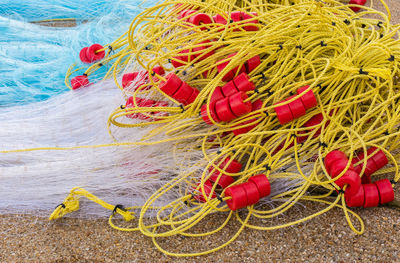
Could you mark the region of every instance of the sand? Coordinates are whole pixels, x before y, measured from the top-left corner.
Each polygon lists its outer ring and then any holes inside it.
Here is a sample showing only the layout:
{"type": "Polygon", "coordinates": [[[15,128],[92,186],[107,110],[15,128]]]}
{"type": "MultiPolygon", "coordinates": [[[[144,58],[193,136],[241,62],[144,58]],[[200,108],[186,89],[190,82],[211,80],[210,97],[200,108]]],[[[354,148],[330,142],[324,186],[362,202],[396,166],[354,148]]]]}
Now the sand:
{"type": "MultiPolygon", "coordinates": [[[[137,232],[122,232],[112,229],[108,224],[106,219],[98,219],[94,220],[65,218],[54,222],[48,222],[46,212],[40,216],[18,215],[0,215],[0,262],[400,262],[400,253],[397,248],[400,241],[400,209],[388,206],[368,209],[354,209],[365,221],[366,232],[362,235],[355,235],[348,226],[342,210],[334,209],[312,220],[296,226],[272,231],[261,231],[245,229],[236,241],[220,251],[206,256],[191,258],[177,258],[166,256],[157,250],[150,239],[137,232]]],[[[158,240],[162,247],[177,252],[191,252],[214,247],[231,237],[237,230],[240,224],[232,222],[221,232],[211,237],[194,239],[179,237],[158,240]]],[[[279,219],[283,221],[301,217],[319,208],[317,204],[303,204],[306,206],[298,206],[285,216],[279,219]]],[[[212,229],[218,227],[223,219],[223,215],[217,215],[207,219],[201,224],[203,228],[212,229]]],[[[400,0],[392,0],[387,2],[393,13],[392,21],[400,22],[400,0]]],[[[400,193],[397,186],[396,194],[400,193]]],[[[272,222],[257,222],[263,224],[272,222]]]]}

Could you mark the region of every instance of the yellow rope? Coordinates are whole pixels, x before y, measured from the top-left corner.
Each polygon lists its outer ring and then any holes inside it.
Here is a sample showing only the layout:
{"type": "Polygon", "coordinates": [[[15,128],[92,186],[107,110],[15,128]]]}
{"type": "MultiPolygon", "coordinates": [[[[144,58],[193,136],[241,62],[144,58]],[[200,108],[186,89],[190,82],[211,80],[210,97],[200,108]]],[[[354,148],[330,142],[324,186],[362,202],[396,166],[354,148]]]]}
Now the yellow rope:
{"type": "MultiPolygon", "coordinates": [[[[359,152],[374,146],[383,151],[388,158],[390,165],[376,174],[389,173],[396,183],[400,178],[398,165],[400,140],[400,109],[397,105],[400,98],[400,73],[399,69],[400,45],[398,34],[400,26],[390,24],[390,11],[383,1],[387,14],[374,10],[372,4],[356,14],[340,2],[329,0],[324,2],[303,0],[281,1],[240,0],[236,1],[222,0],[165,1],[145,10],[133,19],[128,32],[110,44],[105,45],[106,58],[89,66],[84,72],[90,77],[103,65],[112,64],[103,78],[113,78],[125,98],[133,96],[134,106],[127,108],[116,108],[107,121],[108,129],[116,143],[99,145],[70,147],[54,147],[0,151],[4,153],[43,150],[72,150],[81,148],[147,146],[174,141],[174,157],[190,161],[192,152],[202,156],[193,167],[186,167],[185,162],[180,159],[181,170],[149,197],[143,206],[121,209],[107,203],[81,188],[75,188],[49,218],[56,219],[79,209],[79,197],[84,196],[113,212],[108,223],[119,231],[138,231],[152,238],[154,245],[165,254],[175,256],[198,256],[214,252],[233,242],[246,227],[261,230],[273,230],[305,222],[336,207],[342,209],[350,228],[357,234],[364,233],[364,224],[359,216],[347,208],[344,195],[340,192],[333,202],[328,198],[338,187],[325,169],[323,159],[330,151],[338,149],[345,152],[350,161],[359,152]],[[262,108],[229,122],[216,122],[207,110],[213,125],[206,125],[199,115],[201,106],[209,103],[216,87],[224,85],[223,76],[254,56],[261,57],[261,63],[248,75],[258,89],[247,93],[250,103],[262,99],[262,108]],[[230,211],[226,204],[229,197],[214,183],[210,194],[206,191],[205,183],[215,171],[234,177],[234,185],[245,182],[253,175],[264,173],[273,185],[285,181],[285,190],[273,192],[268,202],[278,202],[273,209],[266,206],[250,206],[244,219],[236,212],[230,211]],[[194,238],[217,234],[233,219],[240,223],[238,231],[224,243],[206,251],[189,253],[170,252],[160,246],[156,238],[180,235],[194,238]],[[201,92],[191,105],[183,106],[160,90],[160,84],[166,77],[151,72],[155,66],[162,66],[166,72],[175,72],[183,80],[201,92]],[[279,123],[274,108],[291,103],[310,90],[314,91],[319,106],[308,110],[305,115],[285,125],[279,123]],[[252,225],[252,218],[272,219],[289,210],[301,201],[327,204],[325,208],[303,218],[270,226],[252,225]],[[132,64],[149,72],[149,81],[133,90],[125,90],[118,81],[122,73],[131,71],[132,64]],[[195,10],[189,17],[203,13],[212,16],[220,14],[229,21],[225,26],[213,23],[196,26],[177,16],[182,10],[195,10]],[[139,142],[119,142],[113,132],[118,129],[140,128],[152,127],[139,142]],[[202,233],[191,233],[191,229],[213,213],[220,213],[226,217],[222,224],[214,230],[202,233]],[[229,173],[218,165],[227,157],[238,160],[243,166],[242,172],[229,173]],[[230,21],[233,11],[255,12],[258,23],[253,23],[252,19],[238,22],[230,21]],[[132,228],[117,226],[113,219],[116,212],[128,221],[133,219],[133,210],[137,210],[138,220],[132,228]],[[167,107],[140,107],[135,98],[146,98],[169,102],[167,107]],[[186,55],[196,57],[177,69],[169,63],[186,49],[186,55]],[[311,117],[321,112],[324,121],[312,128],[303,126],[311,117]],[[169,193],[179,191],[180,196],[162,207],[155,205],[169,193]],[[151,119],[143,122],[132,122],[128,117],[133,114],[143,114],[151,119]],[[250,132],[235,136],[230,131],[256,125],[250,132]],[[286,101],[289,96],[305,85],[310,85],[307,90],[286,101]],[[314,195],[310,191],[316,187],[326,190],[326,194],[314,195]],[[221,72],[216,71],[216,66],[224,62],[230,62],[221,72]],[[258,31],[246,31],[244,27],[250,25],[256,26],[258,31]],[[360,223],[358,227],[353,226],[350,214],[360,223]],[[195,201],[194,195],[202,195],[204,202],[195,201]],[[202,60],[200,55],[211,51],[212,55],[202,60]],[[301,136],[308,136],[303,143],[296,141],[301,136]],[[155,117],[154,112],[163,112],[165,116],[155,117]],[[211,194],[215,191],[219,193],[217,198],[211,194]],[[195,50],[200,47],[206,47],[200,52],[195,50]]],[[[69,78],[78,70],[74,64],[67,72],[66,84],[69,88],[69,78]]],[[[360,162],[363,166],[361,174],[365,171],[366,159],[360,162]]],[[[352,164],[349,160],[345,170],[352,164]]]]}

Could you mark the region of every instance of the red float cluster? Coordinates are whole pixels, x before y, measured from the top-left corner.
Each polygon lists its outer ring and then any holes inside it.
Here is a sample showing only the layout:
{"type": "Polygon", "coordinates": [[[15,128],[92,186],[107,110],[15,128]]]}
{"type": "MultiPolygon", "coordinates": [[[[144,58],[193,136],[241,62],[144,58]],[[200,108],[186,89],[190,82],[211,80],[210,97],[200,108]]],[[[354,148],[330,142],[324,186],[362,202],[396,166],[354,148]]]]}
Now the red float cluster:
{"type": "Polygon", "coordinates": [[[96,62],[104,58],[105,56],[105,51],[103,46],[99,44],[94,44],[89,47],[85,47],[82,49],[81,50],[79,54],[80,58],[80,60],[84,63],[90,64],[91,63],[96,62]]]}
{"type": "MultiPolygon", "coordinates": [[[[255,12],[247,13],[239,11],[235,11],[225,15],[229,18],[231,19],[229,20],[233,22],[248,21],[244,23],[243,29],[246,31],[255,31],[259,30],[258,26],[254,25],[245,25],[248,24],[257,24],[260,22],[255,18],[259,15],[255,12]]],[[[224,18],[225,17],[220,14],[216,14],[213,18],[215,22],[216,23],[224,25],[228,24],[228,20],[224,18]]],[[[235,28],[234,31],[240,31],[240,28],[235,28]]]]}
{"type": "Polygon", "coordinates": [[[71,79],[71,85],[73,90],[79,89],[79,88],[87,86],[91,84],[89,81],[87,76],[85,75],[80,75],[71,79]]]}
{"type": "MultiPolygon", "coordinates": [[[[204,184],[204,189],[207,197],[211,192],[214,183],[216,183],[220,190],[224,189],[230,185],[235,181],[231,176],[221,173],[217,170],[210,168],[208,172],[212,173],[208,180],[204,184]]],[[[227,156],[218,167],[222,170],[228,173],[238,173],[242,168],[242,164],[234,159],[232,160],[227,156]]],[[[202,194],[192,196],[197,200],[201,202],[207,202],[202,194]]],[[[216,197],[216,193],[212,193],[212,198],[216,197]]]]}
{"type": "Polygon", "coordinates": [[[229,187],[225,190],[225,196],[232,198],[226,201],[229,208],[234,211],[241,208],[252,205],[257,203],[260,199],[269,195],[271,189],[270,184],[267,178],[264,174],[260,174],[249,178],[248,182],[233,186],[229,187]]]}
{"type": "Polygon", "coordinates": [[[180,79],[176,74],[172,73],[170,73],[165,77],[167,81],[162,81],[159,86],[160,90],[162,91],[169,96],[173,98],[184,105],[188,105],[195,101],[199,93],[197,89],[190,86],[185,82],[180,79]]]}
{"type": "MultiPolygon", "coordinates": [[[[350,0],[349,3],[350,4],[352,4],[364,6],[366,4],[366,0],[350,0]]],[[[352,6],[354,7],[350,7],[354,12],[358,12],[360,9],[360,7],[358,7],[352,6]]]]}
{"type": "MultiPolygon", "coordinates": [[[[375,147],[371,147],[371,148],[367,150],[367,155],[370,156],[367,160],[365,169],[363,174],[362,175],[362,182],[365,183],[371,183],[371,175],[375,172],[383,167],[387,164],[388,164],[388,160],[385,154],[382,150],[377,151],[378,149],[375,147]],[[376,151],[378,152],[375,155],[371,156],[370,155],[376,151]]],[[[364,153],[362,150],[354,159],[353,157],[352,163],[355,164],[363,160],[365,156],[364,157],[364,153]]],[[[362,170],[363,166],[363,163],[360,163],[360,164],[354,167],[355,171],[360,174],[362,170]]]]}
{"type": "MultiPolygon", "coordinates": [[[[334,150],[327,154],[324,161],[325,167],[329,175],[333,178],[335,178],[344,171],[349,162],[347,156],[342,152],[338,150],[334,150]]],[[[354,169],[353,165],[351,164],[341,177],[334,182],[342,189],[347,184],[346,192],[351,195],[355,194],[358,192],[361,185],[361,179],[358,173],[354,169]]]]}
{"type": "MultiPolygon", "coordinates": [[[[279,121],[282,125],[287,123],[306,114],[306,110],[314,107],[318,104],[315,96],[312,90],[310,90],[304,94],[300,97],[289,103],[288,104],[276,107],[274,109],[277,115],[279,121]]],[[[309,88],[308,84],[307,86],[297,89],[297,94],[299,95],[309,88]]],[[[297,96],[294,95],[284,100],[287,101],[297,96]]],[[[278,104],[283,102],[283,101],[276,103],[278,104]]]]}
{"type": "MultiPolygon", "coordinates": [[[[156,101],[149,99],[145,99],[137,97],[135,98],[137,107],[167,107],[169,103],[161,101],[156,101]]],[[[150,117],[142,113],[133,113],[125,116],[132,119],[148,120],[150,117]]],[[[126,102],[125,107],[128,108],[134,108],[135,106],[133,99],[133,97],[129,97],[126,102]]],[[[169,114],[167,113],[153,112],[149,112],[149,114],[156,116],[166,116],[169,114]]]]}
{"type": "Polygon", "coordinates": [[[185,49],[179,52],[179,56],[174,56],[171,60],[172,65],[176,68],[187,64],[196,59],[198,60],[196,61],[201,61],[209,57],[214,54],[214,50],[211,50],[207,52],[204,51],[210,47],[212,46],[207,44],[212,42],[210,40],[206,40],[201,42],[197,46],[192,49],[185,49]]]}
{"type": "MultiPolygon", "coordinates": [[[[244,92],[256,89],[254,85],[250,80],[246,73],[242,73],[233,80],[225,84],[223,87],[217,86],[211,96],[209,108],[213,120],[217,122],[233,120],[234,119],[251,111],[252,107],[251,103],[244,103],[243,100],[247,99],[247,95],[244,92]],[[240,114],[244,110],[246,113],[240,114]],[[220,117],[217,112],[220,112],[220,117]],[[229,116],[231,119],[227,120],[229,116]],[[239,94],[241,94],[239,99],[239,94]],[[233,114],[235,116],[232,118],[233,114]],[[232,109],[229,107],[233,107],[232,109]]],[[[201,109],[201,115],[203,119],[206,123],[211,125],[212,123],[207,114],[207,105],[203,105],[201,109]]]]}
{"type": "MultiPolygon", "coordinates": [[[[232,130],[233,134],[236,136],[243,134],[248,132],[257,126],[259,124],[254,124],[252,125],[234,130],[232,130]]],[[[262,108],[263,102],[262,100],[258,100],[252,103],[252,108],[251,112],[256,111],[262,108]]],[[[252,119],[241,123],[238,125],[236,126],[240,126],[251,123],[256,121],[258,119],[252,119]]]]}
{"type": "Polygon", "coordinates": [[[345,192],[345,196],[346,204],[351,207],[375,207],[380,204],[384,204],[390,202],[394,200],[394,191],[391,182],[387,179],[383,179],[377,181],[373,183],[362,184],[362,186],[356,194],[351,195],[345,192]]]}
{"type": "MultiPolygon", "coordinates": [[[[217,122],[222,122],[220,121],[228,122],[233,120],[237,118],[250,112],[252,108],[251,102],[245,102],[249,97],[243,92],[238,92],[230,96],[219,100],[214,103],[210,104],[215,106],[210,108],[210,113],[212,118],[217,122]]],[[[212,124],[212,123],[207,114],[207,105],[203,105],[201,109],[201,115],[204,121],[208,124],[212,124]]]]}
{"type": "MultiPolygon", "coordinates": [[[[392,185],[388,179],[384,179],[371,183],[362,183],[359,174],[360,168],[354,167],[352,163],[342,177],[335,181],[338,186],[342,188],[347,184],[348,186],[344,194],[347,205],[351,207],[373,207],[390,202],[394,200],[394,193],[392,185]]],[[[342,172],[348,163],[347,157],[343,152],[335,150],[329,153],[325,158],[325,165],[328,172],[331,176],[333,178],[342,172]]],[[[381,151],[368,159],[367,163],[379,154],[377,160],[380,160],[380,169],[384,166],[383,161],[386,157],[382,157],[383,152],[381,151]]],[[[373,149],[369,153],[375,152],[376,148],[370,148],[373,149]]],[[[355,164],[359,160],[357,156],[356,161],[351,161],[355,164]]],[[[364,156],[358,155],[363,158],[364,156]]]]}
{"type": "MultiPolygon", "coordinates": [[[[178,19],[188,17],[184,20],[196,26],[215,23],[225,25],[228,23],[228,20],[223,17],[225,16],[218,14],[212,17],[207,14],[203,13],[194,14],[197,10],[192,10],[184,10],[178,14],[178,19]]],[[[237,22],[244,21],[242,28],[246,31],[256,31],[260,28],[253,24],[258,24],[258,19],[254,18],[258,16],[258,14],[254,12],[250,13],[251,14],[239,11],[235,11],[229,14],[226,14],[226,17],[230,18],[230,21],[237,22]]],[[[205,30],[208,28],[204,26],[199,29],[205,30]]],[[[241,28],[235,28],[234,31],[239,31],[241,28]]]]}
{"type": "MultiPolygon", "coordinates": [[[[251,72],[259,65],[261,64],[261,61],[259,56],[257,55],[247,60],[245,64],[236,67],[227,73],[222,79],[224,81],[228,81],[234,78],[235,77],[237,73],[243,73],[245,72],[249,74],[251,72]]],[[[217,69],[219,73],[222,72],[225,68],[230,62],[230,60],[223,62],[221,62],[227,59],[224,59],[217,62],[217,69]]],[[[233,53],[228,56],[228,58],[231,58],[237,54],[238,53],[233,53]]]]}
{"type": "MultiPolygon", "coordinates": [[[[135,85],[134,90],[135,90],[139,87],[149,82],[149,73],[146,71],[136,71],[138,72],[127,73],[123,75],[122,80],[122,86],[124,89],[128,87],[135,81],[135,85]]],[[[165,74],[163,67],[158,66],[154,68],[153,67],[152,71],[157,74],[161,76],[165,74]]],[[[151,88],[150,85],[143,90],[147,90],[151,88]]],[[[157,79],[154,80],[157,81],[157,79]]]]}

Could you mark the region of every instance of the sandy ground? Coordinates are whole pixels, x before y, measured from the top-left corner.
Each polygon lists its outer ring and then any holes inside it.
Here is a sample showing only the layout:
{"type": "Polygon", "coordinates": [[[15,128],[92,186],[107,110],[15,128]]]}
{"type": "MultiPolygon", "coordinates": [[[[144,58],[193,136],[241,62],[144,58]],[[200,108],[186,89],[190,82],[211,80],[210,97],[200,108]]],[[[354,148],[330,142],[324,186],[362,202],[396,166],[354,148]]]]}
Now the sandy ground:
{"type": "MultiPolygon", "coordinates": [[[[25,215],[0,215],[0,262],[305,262],[400,262],[400,255],[398,251],[400,240],[400,209],[385,206],[376,208],[355,210],[365,221],[366,232],[360,236],[353,233],[348,226],[342,211],[338,209],[334,209],[317,218],[297,226],[273,231],[259,231],[247,229],[241,234],[237,240],[227,247],[210,255],[194,258],[175,258],[164,255],[155,248],[150,238],[136,232],[120,232],[109,227],[105,219],[90,220],[66,218],[53,222],[48,222],[44,213],[42,218],[25,215]]],[[[177,237],[159,240],[162,247],[171,249],[177,252],[192,252],[214,247],[228,239],[237,231],[239,224],[232,221],[222,232],[209,238],[195,239],[177,237]]],[[[308,204],[304,207],[299,206],[284,218],[278,219],[283,221],[292,218],[299,218],[318,208],[316,204],[308,204]]],[[[223,221],[223,215],[217,215],[206,220],[201,226],[208,229],[216,228],[223,221]]],[[[388,2],[393,13],[392,21],[400,22],[400,0],[392,0],[388,2]]]]}

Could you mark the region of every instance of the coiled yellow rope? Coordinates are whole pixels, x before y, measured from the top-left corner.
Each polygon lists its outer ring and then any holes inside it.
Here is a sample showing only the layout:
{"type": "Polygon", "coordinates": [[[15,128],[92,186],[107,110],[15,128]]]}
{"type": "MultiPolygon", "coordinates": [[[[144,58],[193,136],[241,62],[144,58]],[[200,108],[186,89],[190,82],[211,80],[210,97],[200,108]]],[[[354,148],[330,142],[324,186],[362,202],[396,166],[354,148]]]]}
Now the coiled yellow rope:
{"type": "MultiPolygon", "coordinates": [[[[331,150],[341,149],[351,161],[357,151],[364,151],[373,146],[383,151],[389,159],[389,166],[375,174],[390,174],[393,183],[399,181],[400,109],[397,105],[400,97],[399,69],[400,45],[398,38],[400,26],[390,24],[390,12],[383,1],[388,14],[376,11],[372,5],[355,14],[348,6],[335,1],[268,1],[255,0],[231,1],[226,0],[188,1],[164,1],[144,11],[133,20],[128,32],[112,43],[105,46],[106,58],[90,66],[85,72],[89,77],[102,65],[113,63],[104,78],[112,77],[125,96],[142,97],[169,101],[170,107],[140,107],[135,101],[132,108],[117,108],[108,119],[109,133],[115,140],[114,144],[85,147],[108,147],[132,145],[151,145],[175,141],[174,151],[188,154],[202,152],[202,159],[193,167],[188,167],[151,195],[142,207],[118,209],[82,189],[74,189],[71,194],[49,219],[55,219],[79,208],[77,196],[85,196],[109,210],[114,210],[109,219],[110,226],[122,231],[138,231],[152,238],[155,245],[163,253],[174,256],[199,256],[219,250],[234,241],[245,227],[262,230],[273,230],[301,223],[336,207],[343,209],[347,221],[354,232],[361,235],[365,226],[359,216],[347,208],[343,193],[339,192],[333,201],[329,198],[338,188],[325,169],[323,159],[331,150]],[[215,87],[224,85],[222,78],[225,74],[256,55],[261,57],[261,64],[248,75],[256,86],[256,91],[247,92],[250,101],[263,100],[262,108],[227,123],[205,124],[199,116],[201,105],[209,103],[215,87]],[[270,181],[285,181],[288,187],[282,192],[276,192],[269,198],[277,204],[273,209],[262,206],[249,206],[245,216],[229,210],[225,203],[225,190],[219,190],[217,199],[205,191],[204,184],[215,170],[236,178],[235,184],[246,182],[252,175],[264,173],[270,181]],[[207,251],[188,253],[169,252],[157,243],[157,238],[178,235],[196,237],[217,234],[234,218],[240,222],[241,228],[226,242],[207,251]],[[278,105],[285,105],[298,98],[301,94],[285,102],[281,102],[306,84],[315,94],[319,105],[303,116],[285,125],[280,125],[273,110],[278,105]],[[188,9],[197,10],[192,14],[225,15],[229,22],[229,14],[234,11],[257,12],[257,31],[244,31],[245,22],[232,22],[222,25],[214,23],[196,26],[178,18],[180,12],[188,9]],[[159,85],[165,78],[151,71],[156,66],[163,66],[166,72],[173,72],[190,85],[201,92],[192,104],[183,106],[160,90],[159,85]],[[253,225],[251,219],[274,219],[302,201],[318,202],[327,205],[323,209],[303,218],[274,225],[253,225]],[[137,64],[149,72],[149,83],[139,87],[133,92],[122,89],[117,77],[133,64],[137,64]],[[196,59],[176,69],[169,63],[180,51],[189,50],[188,55],[199,55],[192,49],[201,46],[207,47],[203,52],[214,50],[214,54],[202,60],[196,59]],[[124,142],[113,136],[113,129],[125,129],[146,126],[155,127],[138,142],[124,142]],[[215,230],[203,233],[192,233],[191,229],[209,215],[217,212],[227,216],[225,221],[215,230]],[[230,174],[218,167],[218,163],[228,157],[244,164],[241,172],[230,174]],[[138,112],[151,118],[151,112],[169,113],[151,122],[129,122],[127,116],[138,112]],[[134,228],[119,227],[112,220],[117,212],[127,220],[132,220],[134,209],[138,214],[138,222],[134,228]],[[180,197],[161,207],[154,205],[168,193],[176,191],[180,192],[180,197]],[[303,126],[313,115],[322,113],[324,120],[312,129],[303,126]],[[216,65],[235,52],[228,65],[221,73],[216,70],[216,65]],[[230,131],[258,124],[250,132],[235,136],[230,131]],[[314,195],[311,190],[317,186],[327,191],[323,194],[314,195]],[[193,192],[204,196],[204,203],[193,200],[193,192]],[[300,144],[295,138],[308,135],[307,140],[300,144]],[[148,220],[151,213],[157,214],[152,220],[148,220]],[[351,219],[356,219],[358,223],[355,227],[351,219]]],[[[76,71],[74,64],[65,76],[67,87],[71,75],[76,71]]],[[[24,150],[51,150],[55,148],[24,150]]],[[[218,187],[214,183],[212,193],[218,187]]]]}

